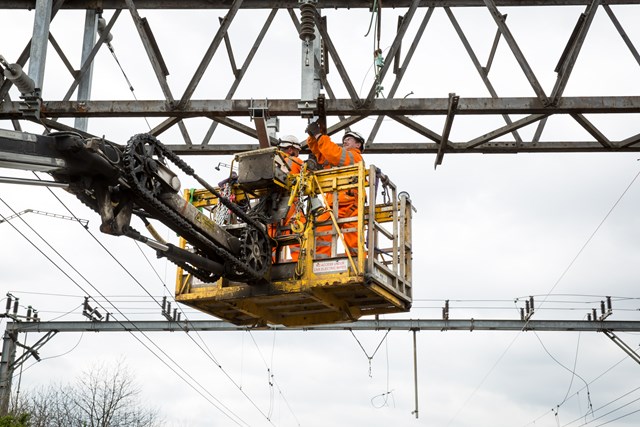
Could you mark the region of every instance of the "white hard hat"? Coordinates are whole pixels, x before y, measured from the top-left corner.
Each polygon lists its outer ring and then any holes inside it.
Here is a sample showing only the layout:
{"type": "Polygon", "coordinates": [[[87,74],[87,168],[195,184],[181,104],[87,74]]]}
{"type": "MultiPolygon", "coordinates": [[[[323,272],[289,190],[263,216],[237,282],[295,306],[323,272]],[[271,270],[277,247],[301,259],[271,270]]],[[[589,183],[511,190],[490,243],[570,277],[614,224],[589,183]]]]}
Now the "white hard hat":
{"type": "Polygon", "coordinates": [[[348,130],[347,130],[343,136],[342,140],[344,143],[344,139],[349,136],[353,137],[355,139],[361,143],[361,151],[364,151],[365,147],[365,140],[363,136],[359,133],[354,131],[348,130]]]}
{"type": "Polygon", "coordinates": [[[293,135],[287,135],[280,138],[279,137],[278,144],[278,148],[283,149],[290,148],[288,147],[293,147],[298,150],[301,150],[301,145],[298,139],[298,138],[293,135]]]}

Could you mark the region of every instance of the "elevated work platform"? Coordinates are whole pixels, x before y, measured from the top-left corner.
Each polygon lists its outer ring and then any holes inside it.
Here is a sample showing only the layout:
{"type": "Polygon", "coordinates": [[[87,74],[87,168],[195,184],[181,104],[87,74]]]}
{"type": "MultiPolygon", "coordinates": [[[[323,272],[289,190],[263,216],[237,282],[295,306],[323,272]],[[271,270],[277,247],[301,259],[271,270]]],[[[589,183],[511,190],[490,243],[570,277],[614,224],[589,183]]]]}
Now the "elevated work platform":
{"type": "MultiPolygon", "coordinates": [[[[204,283],[180,268],[177,273],[176,299],[180,302],[238,325],[278,324],[292,327],[354,321],[362,316],[409,311],[412,301],[411,267],[412,257],[411,222],[413,208],[407,193],[398,193],[394,184],[373,165],[366,169],[362,163],[353,166],[317,171],[307,171],[305,166],[299,176],[289,175],[284,193],[277,199],[288,201],[289,214],[270,229],[273,248],[273,261],[268,278],[258,283],[233,282],[223,278],[214,283],[204,283]],[[339,217],[337,202],[332,211],[326,210],[326,198],[338,200],[339,194],[345,190],[357,195],[357,210],[352,217],[339,217]],[[331,253],[322,259],[315,249],[319,240],[330,241],[331,253]],[[345,252],[344,233],[357,233],[358,246],[345,252]],[[300,253],[297,262],[290,253],[300,253]]],[[[237,201],[248,200],[251,205],[259,204],[265,190],[250,183],[243,186],[237,182],[219,191],[237,201]]],[[[217,198],[205,190],[186,192],[193,204],[220,221],[217,198]]],[[[273,173],[276,183],[267,185],[282,188],[280,173],[273,173]]],[[[233,214],[223,219],[229,230],[233,230],[233,214]]],[[[256,174],[264,187],[265,173],[256,174]]],[[[246,177],[240,162],[240,177],[246,177]]]]}

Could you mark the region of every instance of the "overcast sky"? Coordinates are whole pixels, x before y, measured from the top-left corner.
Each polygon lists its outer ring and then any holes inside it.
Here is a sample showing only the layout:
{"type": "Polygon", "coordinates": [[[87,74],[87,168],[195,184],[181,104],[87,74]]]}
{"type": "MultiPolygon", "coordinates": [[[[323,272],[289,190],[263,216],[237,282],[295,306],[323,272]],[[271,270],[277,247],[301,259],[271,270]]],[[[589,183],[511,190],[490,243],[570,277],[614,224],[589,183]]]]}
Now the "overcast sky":
{"type": "MultiPolygon", "coordinates": [[[[21,378],[14,378],[14,390],[24,391],[53,382],[68,382],[93,364],[124,360],[141,387],[145,401],[161,410],[168,426],[317,426],[336,425],[523,426],[638,425],[640,421],[640,367],[603,334],[566,332],[421,332],[417,333],[419,418],[415,418],[412,335],[407,332],[296,332],[283,330],[223,333],[58,334],[40,350],[42,363],[26,362],[21,378]],[[160,360],[179,363],[197,393],[160,360]],[[138,339],[160,356],[153,356],[138,339]]],[[[638,287],[640,220],[639,154],[446,155],[443,164],[433,171],[434,155],[365,155],[367,163],[379,166],[401,189],[409,192],[417,211],[414,218],[414,308],[398,318],[439,318],[444,300],[450,300],[450,318],[517,319],[525,298],[533,295],[539,305],[535,319],[581,320],[608,295],[613,297],[613,320],[638,320],[638,287]]],[[[0,215],[6,217],[28,208],[89,219],[89,233],[76,223],[31,214],[0,224],[1,298],[9,291],[25,306],[33,305],[45,320],[80,320],[84,290],[105,305],[95,288],[130,319],[161,320],[160,310],[146,292],[158,299],[173,293],[175,268],[129,240],[100,234],[98,217],[62,190],[0,184],[0,215]]],[[[489,96],[442,9],[437,9],[397,95],[446,98],[451,91],[465,97],[489,96]]],[[[565,96],[608,95],[640,95],[637,64],[601,8],[597,14],[565,96]]],[[[221,11],[185,12],[140,11],[149,21],[170,71],[169,82],[175,97],[179,99],[218,27],[221,11]]],[[[300,43],[287,13],[280,11],[235,98],[300,98],[300,43]]],[[[547,9],[505,8],[508,25],[548,94],[556,81],[553,69],[583,7],[547,9]]],[[[368,11],[329,11],[329,29],[357,89],[365,96],[373,78],[371,63],[372,36],[365,37],[370,18],[368,11]]],[[[161,93],[127,12],[123,12],[114,29],[114,49],[139,99],[161,99],[161,93]]],[[[13,63],[30,37],[34,12],[1,10],[0,14],[0,54],[13,63]]],[[[535,95],[502,40],[490,76],[499,95],[527,97],[535,95]]],[[[104,48],[95,60],[93,99],[134,99],[111,54],[104,48]]],[[[495,25],[484,8],[453,10],[483,64],[493,43],[495,25]]],[[[50,29],[72,62],[78,67],[84,12],[62,11],[50,29]]],[[[193,99],[224,99],[232,79],[224,48],[219,50],[193,99]]],[[[237,62],[241,64],[268,12],[241,12],[229,30],[237,62]]],[[[150,127],[143,119],[91,119],[88,131],[121,143],[150,127]]],[[[43,99],[61,100],[71,80],[53,49],[49,49],[43,99]]],[[[502,117],[458,117],[455,121],[450,140],[464,141],[503,125],[502,117]]],[[[614,141],[640,133],[638,116],[590,117],[614,141]]],[[[552,116],[542,138],[548,140],[584,140],[590,137],[569,119],[552,116]]],[[[226,176],[212,167],[231,157],[184,157],[200,175],[214,184],[226,176]]],[[[634,44],[640,45],[638,6],[612,7],[634,44]]],[[[423,141],[388,119],[378,135],[378,142],[423,141]]],[[[405,10],[385,10],[381,46],[386,50],[392,43],[397,16],[405,10]]],[[[298,118],[281,118],[281,134],[304,135],[305,121],[298,118]]],[[[203,118],[186,122],[195,143],[201,141],[210,123],[203,118]]],[[[219,126],[214,141],[249,143],[247,137],[219,126]]],[[[439,133],[444,117],[413,118],[439,133]]],[[[348,97],[333,66],[330,77],[338,98],[348,97]]],[[[182,143],[175,128],[160,137],[167,144],[182,143]]],[[[630,347],[638,349],[638,334],[618,334],[630,347]]],[[[375,120],[366,118],[352,129],[368,133],[375,120]]],[[[30,172],[2,170],[0,175],[33,178],[30,172]]],[[[408,34],[411,38],[426,10],[419,10],[408,34]]],[[[184,307],[190,320],[210,318],[184,307]]],[[[42,335],[28,334],[26,343],[33,344],[42,335]]],[[[528,140],[535,126],[520,131],[528,140]]],[[[25,130],[42,131],[23,121],[25,130]]],[[[11,122],[0,122],[1,129],[11,129],[11,122]]],[[[161,120],[149,119],[151,128],[161,120]]]]}

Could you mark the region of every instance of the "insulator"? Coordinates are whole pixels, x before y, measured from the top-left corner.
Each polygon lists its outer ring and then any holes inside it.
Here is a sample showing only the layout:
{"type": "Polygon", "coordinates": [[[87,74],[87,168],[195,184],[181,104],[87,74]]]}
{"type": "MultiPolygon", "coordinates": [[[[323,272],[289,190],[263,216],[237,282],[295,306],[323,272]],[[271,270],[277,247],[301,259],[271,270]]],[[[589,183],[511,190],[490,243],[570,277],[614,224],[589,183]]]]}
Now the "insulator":
{"type": "Polygon", "coordinates": [[[611,298],[612,297],[608,296],[606,297],[607,309],[610,313],[612,310],[612,305],[611,298]]]}
{"type": "Polygon", "coordinates": [[[601,312],[604,316],[605,312],[605,306],[604,301],[601,301],[600,308],[601,306],[601,312]]]}
{"type": "Polygon", "coordinates": [[[88,297],[85,297],[84,299],[83,310],[84,312],[88,312],[89,310],[88,297]]]}
{"type": "Polygon", "coordinates": [[[162,312],[164,313],[166,310],[167,297],[165,295],[162,300],[162,312]]]}
{"type": "MultiPolygon", "coordinates": [[[[107,25],[106,21],[104,18],[100,17],[98,19],[98,28],[97,30],[100,37],[102,37],[105,32],[107,25]]],[[[113,39],[113,35],[109,32],[106,37],[105,41],[106,43],[110,43],[113,39]]]]}
{"type": "Polygon", "coordinates": [[[10,311],[12,302],[12,298],[11,295],[8,295],[6,306],[6,312],[8,313],[10,311]]]}
{"type": "Polygon", "coordinates": [[[520,308],[520,313],[521,321],[524,321],[525,317],[524,313],[524,309],[522,308],[520,308]]]}
{"type": "Polygon", "coordinates": [[[110,320],[110,313],[107,312],[106,315],[105,321],[109,322],[108,321],[110,320]]]}
{"type": "Polygon", "coordinates": [[[172,317],[175,322],[177,319],[177,308],[174,308],[173,313],[173,317],[172,317]]]}
{"type": "Polygon", "coordinates": [[[587,315],[587,321],[591,321],[592,317],[591,319],[591,315],[589,312],[587,315]]]}
{"type": "Polygon", "coordinates": [[[19,299],[15,297],[13,309],[13,313],[14,315],[17,314],[19,305],[19,299]]]}
{"type": "Polygon", "coordinates": [[[30,306],[28,306],[27,310],[27,315],[26,313],[27,322],[31,317],[32,311],[32,307],[30,306]]]}
{"type": "Polygon", "coordinates": [[[594,321],[597,319],[596,309],[592,309],[592,314],[594,321]]]}
{"type": "Polygon", "coordinates": [[[534,311],[534,300],[533,296],[530,296],[530,307],[531,311],[534,311]]]}
{"type": "Polygon", "coordinates": [[[300,31],[299,36],[302,41],[309,42],[315,39],[315,31],[314,14],[316,13],[316,9],[315,4],[308,2],[300,4],[301,16],[300,31]]]}
{"type": "Polygon", "coordinates": [[[35,82],[23,71],[22,67],[18,64],[9,64],[4,72],[4,76],[14,84],[22,94],[27,94],[31,93],[35,91],[35,82]]]}

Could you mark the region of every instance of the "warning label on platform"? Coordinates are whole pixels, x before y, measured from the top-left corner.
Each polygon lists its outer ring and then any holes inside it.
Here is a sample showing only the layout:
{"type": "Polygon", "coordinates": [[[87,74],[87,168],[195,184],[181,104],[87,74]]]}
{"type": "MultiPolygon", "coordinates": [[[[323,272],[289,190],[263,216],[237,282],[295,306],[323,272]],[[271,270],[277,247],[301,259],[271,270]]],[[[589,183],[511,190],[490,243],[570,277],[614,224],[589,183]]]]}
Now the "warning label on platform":
{"type": "Polygon", "coordinates": [[[332,260],[326,261],[314,262],[313,267],[313,274],[319,274],[335,272],[339,272],[346,271],[348,267],[348,259],[341,259],[339,260],[332,260]]]}

